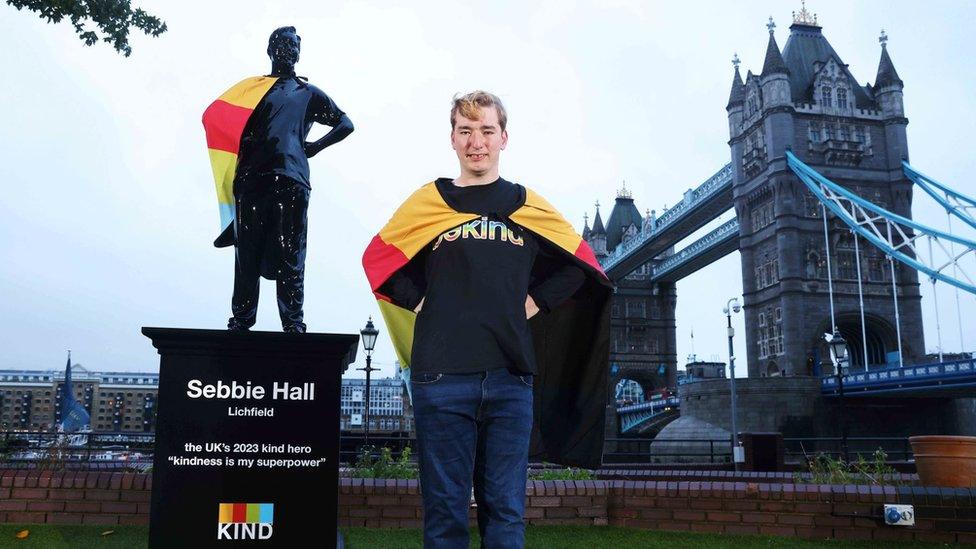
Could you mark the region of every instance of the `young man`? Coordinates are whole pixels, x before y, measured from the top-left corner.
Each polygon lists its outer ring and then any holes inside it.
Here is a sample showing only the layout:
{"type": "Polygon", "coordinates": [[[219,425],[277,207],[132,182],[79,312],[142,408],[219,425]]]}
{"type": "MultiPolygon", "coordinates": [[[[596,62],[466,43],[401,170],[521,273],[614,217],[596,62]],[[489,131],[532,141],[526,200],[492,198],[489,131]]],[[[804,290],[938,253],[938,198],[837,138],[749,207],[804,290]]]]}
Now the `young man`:
{"type": "Polygon", "coordinates": [[[451,113],[451,144],[458,157],[460,175],[427,184],[406,201],[367,249],[363,262],[407,375],[413,401],[424,512],[424,547],[468,547],[468,503],[473,479],[482,544],[487,547],[522,547],[525,543],[523,518],[527,463],[532,433],[538,454],[552,461],[597,466],[599,462],[606,388],[608,283],[588,246],[547,202],[531,191],[499,177],[499,159],[508,142],[506,111],[497,96],[479,91],[456,98],[451,113]],[[533,384],[542,412],[533,432],[533,384]],[[550,322],[527,321],[541,312],[550,322]]]}

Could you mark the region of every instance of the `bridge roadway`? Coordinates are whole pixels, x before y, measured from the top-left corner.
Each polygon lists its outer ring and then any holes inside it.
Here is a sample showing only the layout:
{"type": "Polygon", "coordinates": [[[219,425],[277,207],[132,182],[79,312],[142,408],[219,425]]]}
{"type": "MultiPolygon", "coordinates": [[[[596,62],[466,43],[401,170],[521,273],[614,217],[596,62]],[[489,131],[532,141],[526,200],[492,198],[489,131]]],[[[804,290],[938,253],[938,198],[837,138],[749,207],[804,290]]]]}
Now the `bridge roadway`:
{"type": "MultiPolygon", "coordinates": [[[[609,278],[615,281],[624,277],[732,208],[732,191],[733,177],[731,164],[727,164],[697,188],[687,191],[681,201],[658,217],[651,229],[617,246],[614,250],[602,263],[609,278]]],[[[673,261],[667,274],[675,280],[738,248],[737,225],[733,240],[730,236],[728,223],[671,257],[684,255],[673,261]],[[724,239],[715,234],[725,226],[724,239]],[[690,250],[695,244],[699,244],[695,250],[690,250]],[[693,265],[698,265],[695,269],[689,271],[693,265]],[[734,247],[729,247],[734,240],[734,247]],[[714,255],[724,251],[722,255],[714,255]]]]}
{"type": "Polygon", "coordinates": [[[656,400],[626,406],[618,407],[617,412],[620,419],[620,432],[625,433],[630,432],[652,420],[667,416],[677,415],[680,402],[677,397],[670,397],[662,399],[656,400]]]}
{"type": "MultiPolygon", "coordinates": [[[[895,396],[911,398],[938,397],[952,398],[973,396],[973,389],[976,385],[976,359],[966,359],[937,363],[888,368],[882,368],[858,372],[850,372],[843,376],[843,391],[845,397],[874,397],[895,396]]],[[[839,396],[840,390],[837,375],[822,376],[821,392],[824,396],[833,397],[839,396]]]]}
{"type": "MultiPolygon", "coordinates": [[[[874,369],[866,372],[854,372],[844,375],[843,390],[845,398],[895,397],[904,398],[953,398],[972,397],[976,381],[976,358],[946,362],[874,369]]],[[[679,414],[680,402],[676,396],[617,408],[621,433],[639,432],[652,427],[658,422],[668,421],[679,414]]],[[[821,378],[821,392],[825,397],[834,398],[841,395],[837,375],[828,375],[821,378]]]]}

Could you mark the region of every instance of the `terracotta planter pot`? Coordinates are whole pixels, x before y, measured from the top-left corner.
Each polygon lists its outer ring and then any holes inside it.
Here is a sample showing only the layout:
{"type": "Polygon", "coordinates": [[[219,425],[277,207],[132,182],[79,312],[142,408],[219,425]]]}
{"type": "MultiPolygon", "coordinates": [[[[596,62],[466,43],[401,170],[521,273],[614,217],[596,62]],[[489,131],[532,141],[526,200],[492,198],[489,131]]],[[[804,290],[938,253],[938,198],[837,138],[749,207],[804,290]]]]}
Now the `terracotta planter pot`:
{"type": "Polygon", "coordinates": [[[921,483],[925,486],[958,487],[969,488],[976,487],[976,437],[964,436],[940,436],[933,435],[910,437],[917,470],[921,483]]]}

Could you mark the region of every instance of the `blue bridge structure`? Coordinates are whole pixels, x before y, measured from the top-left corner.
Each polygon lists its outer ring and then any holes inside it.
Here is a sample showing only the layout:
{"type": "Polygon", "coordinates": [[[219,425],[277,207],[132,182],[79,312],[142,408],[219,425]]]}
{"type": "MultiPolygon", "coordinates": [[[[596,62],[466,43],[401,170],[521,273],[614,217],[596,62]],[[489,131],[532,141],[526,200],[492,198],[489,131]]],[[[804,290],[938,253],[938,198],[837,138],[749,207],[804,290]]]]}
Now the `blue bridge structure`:
{"type": "Polygon", "coordinates": [[[822,377],[822,392],[825,396],[834,397],[843,395],[847,397],[882,397],[895,396],[908,398],[949,397],[971,397],[976,387],[976,359],[966,359],[889,368],[880,368],[860,372],[844,373],[842,383],[835,374],[822,377]]]}
{"type": "Polygon", "coordinates": [[[636,404],[618,407],[617,412],[620,419],[620,433],[624,434],[645,432],[664,425],[679,416],[680,402],[677,397],[669,397],[636,404]]]}

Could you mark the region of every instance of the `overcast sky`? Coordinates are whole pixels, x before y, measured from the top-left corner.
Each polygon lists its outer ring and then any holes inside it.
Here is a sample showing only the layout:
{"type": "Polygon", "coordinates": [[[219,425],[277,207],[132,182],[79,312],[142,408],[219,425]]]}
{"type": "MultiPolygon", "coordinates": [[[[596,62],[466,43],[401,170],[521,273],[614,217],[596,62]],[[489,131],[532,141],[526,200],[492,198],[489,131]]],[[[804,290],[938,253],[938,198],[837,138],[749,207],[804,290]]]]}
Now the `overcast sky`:
{"type": "MultiPolygon", "coordinates": [[[[313,159],[305,311],[310,331],[356,333],[377,310],[359,262],[364,247],[401,201],[418,186],[438,176],[457,176],[457,161],[449,145],[449,108],[452,95],[480,88],[500,94],[509,110],[509,145],[502,158],[502,176],[537,189],[581,229],[583,216],[599,198],[605,217],[623,179],[641,209],[662,210],[729,161],[726,105],[736,51],[745,69],[760,72],[767,39],[766,20],[772,14],[780,47],[785,45],[796,1],[712,2],[565,1],[527,2],[369,2],[158,2],[137,0],[134,4],[165,20],[170,30],[157,39],[133,36],[133,56],[124,59],[107,45],[84,48],[68,24],[46,25],[33,14],[0,4],[1,86],[0,162],[3,183],[0,222],[0,368],[61,368],[68,347],[77,361],[94,370],[154,371],[159,358],[139,327],[223,328],[228,317],[233,275],[233,250],[212,248],[220,223],[200,117],[207,104],[240,78],[269,72],[266,38],[276,26],[295,25],[303,40],[298,72],[327,92],[357,125],[354,135],[313,159]]],[[[971,35],[976,16],[973,2],[810,1],[827,37],[860,82],[874,81],[880,50],[877,38],[882,27],[890,35],[889,51],[904,84],[912,164],[969,195],[976,195],[976,157],[972,152],[976,52],[971,35]]],[[[701,358],[727,360],[722,305],[743,290],[737,252],[678,283],[678,365],[694,349],[701,358]]],[[[945,350],[960,350],[952,291],[939,290],[945,350]]],[[[272,282],[263,281],[257,329],[280,330],[272,282]]],[[[916,192],[915,217],[944,227],[944,214],[916,192]]],[[[927,349],[936,348],[932,291],[923,286],[927,349]]],[[[374,362],[390,375],[394,358],[383,324],[374,362]]],[[[976,316],[976,299],[963,293],[963,319],[976,316]]],[[[976,335],[970,327],[965,347],[976,348],[976,335]]],[[[744,349],[740,314],[737,347],[744,349]]]]}

